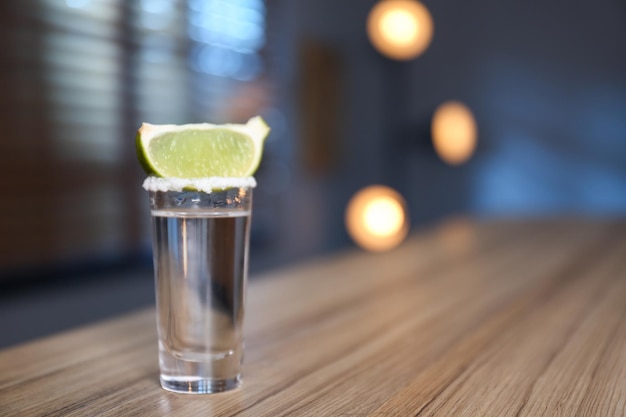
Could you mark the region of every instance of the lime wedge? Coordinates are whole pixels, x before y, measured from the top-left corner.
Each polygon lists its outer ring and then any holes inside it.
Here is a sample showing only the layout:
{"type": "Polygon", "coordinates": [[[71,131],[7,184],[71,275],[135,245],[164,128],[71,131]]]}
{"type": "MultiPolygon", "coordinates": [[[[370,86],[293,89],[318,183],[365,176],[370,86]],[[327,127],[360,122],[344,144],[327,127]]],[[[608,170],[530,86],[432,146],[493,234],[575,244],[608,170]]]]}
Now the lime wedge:
{"type": "Polygon", "coordinates": [[[201,124],[171,125],[156,125],[143,123],[136,136],[136,143],[138,158],[147,174],[159,177],[184,178],[228,177],[245,177],[253,175],[260,163],[264,141],[269,133],[270,129],[263,119],[258,116],[251,119],[245,124],[227,124],[217,125],[205,123],[201,124]]]}

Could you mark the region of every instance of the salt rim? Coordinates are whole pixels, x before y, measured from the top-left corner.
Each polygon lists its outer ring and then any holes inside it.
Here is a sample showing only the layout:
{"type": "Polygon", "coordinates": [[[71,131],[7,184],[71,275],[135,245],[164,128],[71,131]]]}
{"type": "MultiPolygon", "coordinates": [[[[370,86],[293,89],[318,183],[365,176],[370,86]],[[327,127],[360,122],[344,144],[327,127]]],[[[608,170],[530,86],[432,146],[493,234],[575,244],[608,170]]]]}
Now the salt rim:
{"type": "Polygon", "coordinates": [[[207,193],[211,192],[218,189],[247,187],[252,188],[256,187],[257,183],[254,177],[245,177],[241,178],[231,177],[217,177],[195,178],[167,178],[148,176],[143,183],[143,188],[149,191],[175,191],[179,192],[186,188],[192,188],[207,193]]]}

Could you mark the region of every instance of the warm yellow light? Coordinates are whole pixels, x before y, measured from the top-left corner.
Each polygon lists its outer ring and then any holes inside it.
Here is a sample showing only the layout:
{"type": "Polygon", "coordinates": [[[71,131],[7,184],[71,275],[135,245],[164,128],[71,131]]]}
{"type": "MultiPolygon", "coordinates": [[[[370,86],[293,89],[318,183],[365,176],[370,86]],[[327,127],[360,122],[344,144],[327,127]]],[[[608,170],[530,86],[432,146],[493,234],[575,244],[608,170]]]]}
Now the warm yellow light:
{"type": "Polygon", "coordinates": [[[471,157],[475,149],[477,141],[477,129],[475,120],[471,111],[463,103],[451,101],[445,103],[438,107],[434,114],[431,127],[433,144],[438,155],[447,163],[453,165],[458,165],[463,163],[471,157]]]}
{"type": "Polygon", "coordinates": [[[355,242],[363,248],[372,251],[383,251],[391,249],[401,243],[408,233],[408,223],[404,200],[401,195],[392,189],[384,186],[370,186],[360,191],[353,196],[346,209],[346,223],[347,231],[355,242]]]}
{"type": "Polygon", "coordinates": [[[404,10],[392,10],[382,16],[379,25],[380,30],[384,35],[386,37],[399,45],[409,45],[416,40],[418,32],[418,24],[417,22],[410,13],[404,10]]]}
{"type": "Polygon", "coordinates": [[[404,214],[402,206],[397,200],[389,196],[380,196],[367,203],[364,209],[363,214],[364,227],[372,234],[376,236],[383,237],[396,234],[401,229],[404,219],[404,214]]]}
{"type": "Polygon", "coordinates": [[[368,35],[375,48],[383,54],[393,59],[406,60],[414,58],[421,54],[429,46],[433,32],[433,23],[429,12],[424,5],[414,0],[381,0],[370,12],[367,25],[368,35]]]}

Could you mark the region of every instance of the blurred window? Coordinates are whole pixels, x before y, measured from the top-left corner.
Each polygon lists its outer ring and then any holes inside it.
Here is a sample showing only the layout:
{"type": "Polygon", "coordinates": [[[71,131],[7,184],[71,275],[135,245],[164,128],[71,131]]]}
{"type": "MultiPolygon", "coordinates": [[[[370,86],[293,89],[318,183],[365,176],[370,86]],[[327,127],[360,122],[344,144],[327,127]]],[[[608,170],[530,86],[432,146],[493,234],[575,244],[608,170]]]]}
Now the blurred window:
{"type": "Polygon", "coordinates": [[[140,187],[143,176],[135,157],[134,135],[141,122],[164,123],[241,120],[258,113],[267,105],[268,83],[262,76],[265,67],[261,50],[265,44],[265,3],[260,0],[8,0],[0,3],[0,82],[2,87],[0,123],[3,139],[0,143],[0,183],[3,194],[0,215],[0,272],[11,270],[97,259],[115,259],[145,250],[149,237],[146,195],[140,187]]]}

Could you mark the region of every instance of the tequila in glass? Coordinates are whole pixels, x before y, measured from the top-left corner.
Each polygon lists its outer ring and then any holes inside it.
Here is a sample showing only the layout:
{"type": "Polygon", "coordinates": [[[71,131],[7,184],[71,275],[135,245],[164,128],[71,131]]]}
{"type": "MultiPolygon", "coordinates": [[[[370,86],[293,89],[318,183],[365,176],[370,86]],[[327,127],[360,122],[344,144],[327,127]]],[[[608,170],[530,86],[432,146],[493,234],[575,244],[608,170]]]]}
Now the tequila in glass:
{"type": "Polygon", "coordinates": [[[206,393],[225,391],[240,385],[243,354],[243,333],[244,299],[247,276],[250,221],[252,194],[251,187],[235,187],[209,193],[192,191],[150,191],[153,239],[160,374],[161,384],[165,389],[177,392],[206,393]]]}

